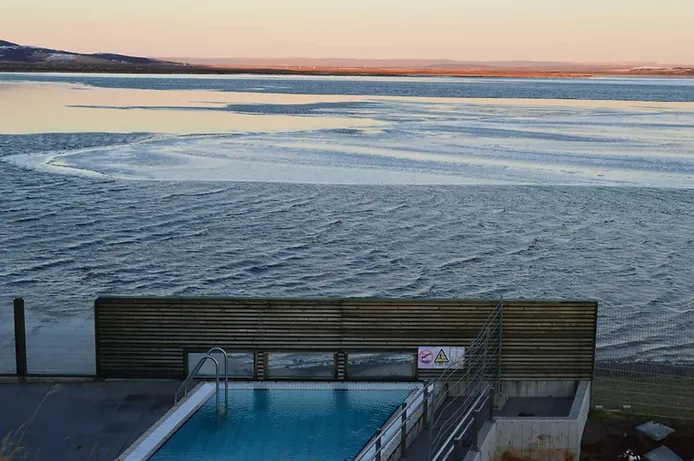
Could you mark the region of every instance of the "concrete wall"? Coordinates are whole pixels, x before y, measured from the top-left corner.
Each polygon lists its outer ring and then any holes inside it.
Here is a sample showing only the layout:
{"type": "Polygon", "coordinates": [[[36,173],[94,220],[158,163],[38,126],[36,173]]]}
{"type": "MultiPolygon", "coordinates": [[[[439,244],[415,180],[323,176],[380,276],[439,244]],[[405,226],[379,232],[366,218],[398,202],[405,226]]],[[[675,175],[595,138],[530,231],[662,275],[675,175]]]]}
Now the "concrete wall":
{"type": "Polygon", "coordinates": [[[584,388],[580,385],[584,383],[579,384],[579,388],[577,391],[577,395],[579,391],[585,395],[583,399],[575,399],[569,416],[571,417],[575,416],[578,421],[578,425],[579,429],[575,435],[576,436],[575,443],[578,448],[576,460],[580,459],[580,449],[582,441],[582,437],[591,407],[591,382],[586,382],[584,388]]]}
{"type": "Polygon", "coordinates": [[[584,380],[578,384],[569,416],[557,418],[523,417],[496,417],[485,434],[484,430],[480,435],[480,451],[467,454],[465,461],[498,461],[504,459],[513,459],[519,461],[564,461],[579,460],[582,436],[590,407],[590,382],[584,380]]]}
{"type": "Polygon", "coordinates": [[[494,421],[487,421],[480,430],[479,439],[479,451],[472,451],[468,452],[463,461],[489,461],[495,459],[497,446],[497,438],[498,436],[496,422],[494,421]]]}
{"type": "MultiPolygon", "coordinates": [[[[571,398],[576,394],[579,382],[575,380],[560,381],[536,380],[513,380],[503,381],[501,383],[502,394],[506,397],[544,397],[571,398]]],[[[443,383],[447,397],[452,397],[458,395],[465,390],[466,382],[462,381],[461,382],[443,383]]],[[[485,384],[494,385],[493,381],[485,384]]]]}
{"type": "Polygon", "coordinates": [[[578,384],[569,417],[550,417],[546,418],[536,417],[500,417],[496,418],[497,434],[497,440],[496,459],[511,455],[524,460],[532,461],[539,460],[556,461],[578,460],[580,456],[580,443],[590,404],[590,383],[585,381],[578,384]]]}
{"type": "Polygon", "coordinates": [[[508,397],[572,397],[577,393],[578,381],[570,380],[572,381],[502,381],[502,393],[508,397]]]}

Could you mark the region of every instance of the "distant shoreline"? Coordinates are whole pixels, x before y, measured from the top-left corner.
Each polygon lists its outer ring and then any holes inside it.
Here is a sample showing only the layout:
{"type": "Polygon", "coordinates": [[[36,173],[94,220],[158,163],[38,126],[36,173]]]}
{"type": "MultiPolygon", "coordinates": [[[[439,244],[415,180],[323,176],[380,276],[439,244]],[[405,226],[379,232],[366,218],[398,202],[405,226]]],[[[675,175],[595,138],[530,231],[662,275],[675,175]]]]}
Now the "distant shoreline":
{"type": "Polygon", "coordinates": [[[286,66],[279,67],[257,66],[235,66],[231,67],[191,65],[133,65],[129,64],[97,65],[75,65],[51,63],[12,63],[0,62],[0,72],[15,73],[77,73],[100,74],[110,73],[121,74],[147,74],[170,75],[176,74],[205,75],[229,75],[252,74],[258,75],[355,76],[388,77],[449,77],[472,78],[549,78],[574,79],[604,77],[625,77],[694,78],[694,68],[644,69],[605,69],[585,70],[507,69],[441,68],[394,68],[372,67],[316,67],[286,66]]]}

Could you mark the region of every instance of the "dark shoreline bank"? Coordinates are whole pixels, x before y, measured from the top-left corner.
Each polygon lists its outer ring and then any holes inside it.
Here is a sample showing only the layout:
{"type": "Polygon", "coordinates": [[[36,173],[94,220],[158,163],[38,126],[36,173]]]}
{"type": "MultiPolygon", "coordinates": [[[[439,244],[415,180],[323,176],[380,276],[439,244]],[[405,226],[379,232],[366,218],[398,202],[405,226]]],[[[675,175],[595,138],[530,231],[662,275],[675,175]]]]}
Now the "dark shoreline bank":
{"type": "Polygon", "coordinates": [[[605,70],[585,71],[524,69],[506,70],[408,68],[342,68],[322,67],[318,68],[242,66],[236,67],[221,67],[186,65],[118,65],[63,65],[52,63],[14,63],[0,62],[0,72],[15,73],[71,73],[116,74],[197,75],[230,75],[253,74],[257,75],[324,76],[412,77],[449,77],[472,78],[529,78],[574,79],[604,77],[646,77],[673,78],[694,77],[694,68],[680,68],[671,71],[645,70],[605,70]]]}

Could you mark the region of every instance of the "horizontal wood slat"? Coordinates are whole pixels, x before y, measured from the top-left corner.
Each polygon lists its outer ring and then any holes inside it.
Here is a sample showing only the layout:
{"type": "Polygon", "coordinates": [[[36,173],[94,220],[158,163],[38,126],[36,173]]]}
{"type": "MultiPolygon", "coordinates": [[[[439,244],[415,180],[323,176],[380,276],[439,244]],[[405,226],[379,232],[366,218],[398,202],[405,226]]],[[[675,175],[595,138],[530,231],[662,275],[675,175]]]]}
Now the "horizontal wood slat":
{"type": "MultiPolygon", "coordinates": [[[[184,357],[187,351],[219,346],[231,351],[255,352],[257,379],[265,378],[265,352],[339,352],[335,371],[340,379],[345,377],[345,352],[415,352],[419,345],[469,346],[497,305],[498,300],[442,299],[281,299],[203,298],[146,298],[106,297],[95,300],[95,315],[97,374],[105,378],[146,377],[163,378],[182,377],[186,374],[184,357]]],[[[596,301],[504,300],[503,317],[502,377],[507,380],[590,379],[593,370],[597,305],[596,301]]],[[[419,378],[434,378],[440,371],[419,370],[419,378]]]]}

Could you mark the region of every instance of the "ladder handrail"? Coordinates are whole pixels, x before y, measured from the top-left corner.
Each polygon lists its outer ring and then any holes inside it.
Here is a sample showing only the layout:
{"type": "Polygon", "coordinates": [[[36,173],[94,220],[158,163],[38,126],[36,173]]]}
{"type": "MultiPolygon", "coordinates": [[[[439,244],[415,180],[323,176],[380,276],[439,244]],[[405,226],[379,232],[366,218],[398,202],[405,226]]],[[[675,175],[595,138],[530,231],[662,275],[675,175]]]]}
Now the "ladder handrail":
{"type": "Polygon", "coordinates": [[[216,401],[216,406],[218,413],[220,412],[219,401],[219,361],[213,357],[212,353],[217,352],[221,353],[224,358],[224,379],[225,392],[224,413],[228,408],[228,391],[229,389],[228,356],[227,352],[221,347],[212,347],[198,362],[192,371],[187,376],[177,390],[174,396],[174,406],[180,401],[180,399],[187,396],[188,392],[187,386],[195,377],[207,360],[212,360],[215,366],[215,375],[216,387],[215,391],[216,401]],[[183,391],[183,395],[179,398],[180,391],[183,391]]]}
{"type": "Polygon", "coordinates": [[[219,412],[219,362],[212,355],[206,354],[198,361],[196,366],[188,375],[176,391],[174,398],[174,404],[178,404],[179,400],[178,396],[181,390],[183,390],[183,397],[187,397],[187,389],[186,385],[192,380],[202,367],[207,360],[211,360],[215,366],[215,373],[216,387],[215,391],[217,412],[219,412]]]}
{"type": "Polygon", "coordinates": [[[224,371],[225,399],[224,404],[225,402],[225,412],[228,408],[228,394],[229,384],[228,379],[229,381],[228,366],[228,354],[223,348],[219,347],[212,347],[207,353],[207,355],[212,355],[213,352],[219,352],[223,355],[224,359],[224,371]]]}

